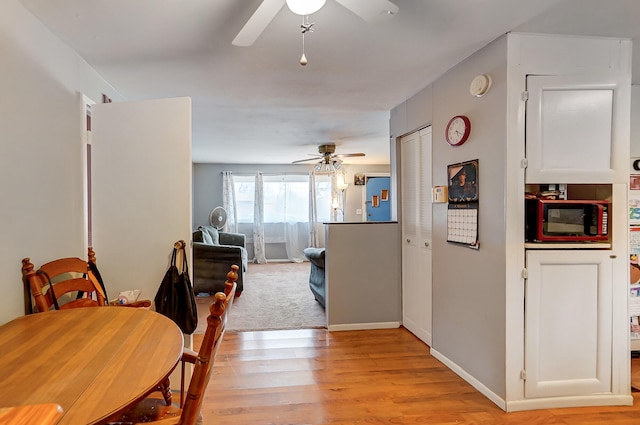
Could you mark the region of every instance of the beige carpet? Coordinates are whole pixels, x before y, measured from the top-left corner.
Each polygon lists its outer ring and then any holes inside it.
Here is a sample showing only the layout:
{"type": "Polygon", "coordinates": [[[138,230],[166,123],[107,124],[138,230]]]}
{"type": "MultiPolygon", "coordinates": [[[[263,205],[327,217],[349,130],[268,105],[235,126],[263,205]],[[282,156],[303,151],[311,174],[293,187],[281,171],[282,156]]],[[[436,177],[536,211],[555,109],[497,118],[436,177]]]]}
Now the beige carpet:
{"type": "MultiPolygon", "coordinates": [[[[235,299],[228,317],[227,332],[242,331],[298,329],[319,328],[327,327],[324,309],[315,299],[309,288],[308,282],[310,269],[310,263],[278,263],[256,264],[251,263],[244,277],[244,288],[241,296],[235,299]]],[[[199,322],[195,333],[203,333],[206,327],[206,317],[208,313],[208,307],[212,301],[212,297],[197,297],[199,316],[199,322]]]]}

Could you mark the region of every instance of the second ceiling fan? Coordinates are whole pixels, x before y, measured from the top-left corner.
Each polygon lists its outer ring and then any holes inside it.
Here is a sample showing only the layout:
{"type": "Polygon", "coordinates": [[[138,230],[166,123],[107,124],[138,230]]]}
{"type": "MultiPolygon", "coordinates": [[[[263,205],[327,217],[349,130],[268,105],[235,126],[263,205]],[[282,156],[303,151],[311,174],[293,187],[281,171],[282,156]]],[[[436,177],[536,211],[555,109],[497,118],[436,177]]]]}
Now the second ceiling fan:
{"type": "Polygon", "coordinates": [[[318,161],[315,167],[316,171],[329,173],[338,170],[342,164],[342,158],[351,157],[362,157],[366,155],[362,153],[335,154],[336,147],[334,143],[329,144],[319,145],[318,150],[319,154],[314,154],[311,158],[293,161],[292,163],[303,163],[305,162],[318,161]]]}
{"type": "MultiPolygon", "coordinates": [[[[290,10],[294,13],[305,16],[312,13],[320,9],[324,4],[326,0],[316,0],[312,1],[306,0],[299,1],[289,0],[263,0],[259,6],[234,39],[232,44],[238,46],[251,46],[257,39],[280,10],[286,2],[290,10]],[[304,7],[310,3],[315,3],[314,11],[310,12],[306,11],[304,7]],[[303,3],[302,9],[298,9],[296,3],[303,3]]],[[[366,21],[372,23],[381,21],[397,13],[399,9],[395,4],[388,0],[329,0],[335,1],[343,6],[366,21]]]]}

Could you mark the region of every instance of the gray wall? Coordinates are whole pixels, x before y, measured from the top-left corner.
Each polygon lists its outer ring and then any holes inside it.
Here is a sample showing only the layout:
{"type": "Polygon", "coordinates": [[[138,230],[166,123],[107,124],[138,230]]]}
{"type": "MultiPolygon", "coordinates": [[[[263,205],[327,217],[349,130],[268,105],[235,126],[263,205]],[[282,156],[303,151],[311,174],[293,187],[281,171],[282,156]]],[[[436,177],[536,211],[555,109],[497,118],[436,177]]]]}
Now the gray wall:
{"type": "Polygon", "coordinates": [[[115,101],[122,100],[121,96],[110,86],[72,50],[58,39],[24,8],[18,0],[4,0],[0,6],[0,86],[2,94],[0,98],[0,192],[2,199],[0,210],[0,233],[2,237],[3,249],[0,258],[0,287],[3,295],[0,299],[0,324],[24,314],[21,259],[28,256],[36,266],[55,258],[73,256],[86,258],[83,234],[83,187],[82,102],[80,92],[99,102],[104,92],[115,101]]]}
{"type": "MultiPolygon", "coordinates": [[[[221,164],[193,163],[193,228],[208,224],[209,213],[214,207],[222,205],[222,171],[231,171],[236,174],[255,174],[258,170],[265,174],[284,173],[307,173],[313,169],[313,165],[299,164],[221,164]]],[[[389,173],[390,165],[366,165],[344,164],[343,168],[346,180],[350,184],[345,192],[346,204],[347,202],[345,221],[362,221],[362,216],[356,215],[356,208],[362,208],[362,186],[353,186],[353,175],[357,173],[389,173]]],[[[280,260],[288,258],[284,244],[268,244],[267,249],[267,260],[280,260]]],[[[253,246],[249,243],[247,247],[249,258],[253,259],[253,246]]]]}
{"type": "Polygon", "coordinates": [[[398,223],[384,222],[386,223],[338,223],[326,225],[326,238],[327,244],[325,266],[327,295],[327,323],[330,330],[345,330],[398,327],[401,320],[401,262],[398,223]]]}
{"type": "MultiPolygon", "coordinates": [[[[459,366],[498,395],[505,397],[505,220],[505,184],[507,93],[506,79],[507,49],[506,37],[494,42],[456,66],[431,85],[396,107],[391,114],[391,134],[396,137],[409,133],[430,123],[433,125],[433,185],[447,185],[446,166],[450,164],[475,159],[479,159],[479,251],[446,242],[447,204],[433,204],[433,348],[459,366]],[[467,115],[471,120],[472,128],[469,140],[462,146],[452,147],[447,144],[444,137],[446,123],[455,115],[467,115]],[[469,85],[474,75],[488,72],[493,78],[492,90],[481,99],[469,95],[469,85]]],[[[393,153],[399,156],[399,151],[392,142],[393,153]]],[[[394,163],[395,175],[400,162],[394,163]]]]}
{"type": "MultiPolygon", "coordinates": [[[[194,201],[193,218],[193,225],[196,226],[208,224],[208,217],[210,212],[214,207],[222,205],[222,171],[231,171],[236,174],[255,174],[258,170],[265,174],[274,173],[307,173],[313,169],[313,165],[297,164],[223,164],[193,163],[193,197],[194,201]]],[[[361,221],[361,217],[356,214],[356,209],[361,207],[361,187],[353,185],[353,176],[357,173],[390,173],[390,166],[386,164],[375,164],[367,165],[345,164],[343,168],[349,185],[345,192],[347,203],[345,221],[361,221]]]]}

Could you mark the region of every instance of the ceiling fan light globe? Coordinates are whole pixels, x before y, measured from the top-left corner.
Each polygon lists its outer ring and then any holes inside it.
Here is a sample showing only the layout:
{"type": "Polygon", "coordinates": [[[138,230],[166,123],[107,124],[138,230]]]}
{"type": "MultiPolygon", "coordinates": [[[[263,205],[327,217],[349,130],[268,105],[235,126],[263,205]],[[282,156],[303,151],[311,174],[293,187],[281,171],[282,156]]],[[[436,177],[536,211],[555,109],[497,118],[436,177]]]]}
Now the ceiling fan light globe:
{"type": "Polygon", "coordinates": [[[322,8],[327,0],[286,0],[286,3],[289,9],[294,13],[302,16],[309,15],[316,12],[322,8]]]}

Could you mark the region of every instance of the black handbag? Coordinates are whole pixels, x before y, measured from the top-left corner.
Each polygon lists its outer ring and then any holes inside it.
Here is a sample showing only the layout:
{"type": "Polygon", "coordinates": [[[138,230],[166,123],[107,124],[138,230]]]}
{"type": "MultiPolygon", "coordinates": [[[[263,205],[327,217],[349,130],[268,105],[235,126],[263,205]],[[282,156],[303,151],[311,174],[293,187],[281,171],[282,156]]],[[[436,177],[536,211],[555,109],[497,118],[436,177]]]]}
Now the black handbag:
{"type": "Polygon", "coordinates": [[[174,247],[170,266],[166,273],[154,298],[156,311],[164,315],[172,320],[177,324],[184,334],[190,334],[194,332],[197,326],[198,320],[197,306],[195,298],[195,294],[189,278],[187,260],[186,255],[183,256],[183,266],[180,272],[176,266],[176,257],[179,248],[184,255],[185,253],[183,241],[180,248],[174,247]]]}

